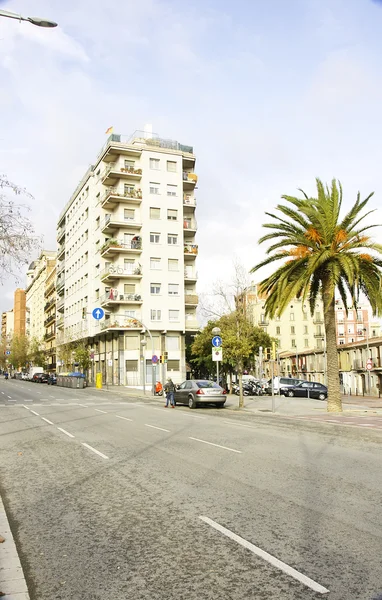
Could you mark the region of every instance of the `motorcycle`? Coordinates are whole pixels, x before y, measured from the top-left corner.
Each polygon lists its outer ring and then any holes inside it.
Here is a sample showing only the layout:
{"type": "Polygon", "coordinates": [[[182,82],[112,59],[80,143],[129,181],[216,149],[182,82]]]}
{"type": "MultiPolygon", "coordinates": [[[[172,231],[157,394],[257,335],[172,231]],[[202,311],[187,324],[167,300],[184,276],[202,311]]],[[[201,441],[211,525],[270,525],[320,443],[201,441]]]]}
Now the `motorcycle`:
{"type": "MultiPolygon", "coordinates": [[[[259,382],[248,380],[250,381],[247,381],[243,382],[243,395],[246,396],[262,396],[263,394],[263,390],[259,382]]],[[[239,396],[240,394],[239,384],[234,384],[233,387],[233,393],[239,396]]]]}

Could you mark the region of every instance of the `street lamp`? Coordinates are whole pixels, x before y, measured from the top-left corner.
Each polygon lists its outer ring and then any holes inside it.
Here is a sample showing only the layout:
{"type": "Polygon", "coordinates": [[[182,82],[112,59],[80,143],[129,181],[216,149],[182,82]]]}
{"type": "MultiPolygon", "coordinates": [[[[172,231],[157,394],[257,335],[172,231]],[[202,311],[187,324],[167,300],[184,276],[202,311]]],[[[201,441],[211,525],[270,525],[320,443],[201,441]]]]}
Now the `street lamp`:
{"type": "Polygon", "coordinates": [[[145,378],[145,368],[146,364],[145,355],[145,348],[147,344],[146,340],[142,338],[141,343],[142,363],[142,369],[143,383],[143,387],[144,395],[146,395],[145,378]]]}
{"type": "Polygon", "coordinates": [[[22,15],[3,10],[0,10],[0,17],[4,17],[18,20],[19,21],[26,21],[31,23],[37,26],[47,28],[52,28],[57,27],[57,23],[40,17],[23,17],[22,15]]]}
{"type": "MultiPolygon", "coordinates": [[[[221,332],[221,329],[218,327],[214,327],[212,330],[212,334],[215,336],[220,336],[221,332]]],[[[219,361],[216,361],[216,365],[217,381],[217,385],[220,385],[219,380],[219,361]]]]}

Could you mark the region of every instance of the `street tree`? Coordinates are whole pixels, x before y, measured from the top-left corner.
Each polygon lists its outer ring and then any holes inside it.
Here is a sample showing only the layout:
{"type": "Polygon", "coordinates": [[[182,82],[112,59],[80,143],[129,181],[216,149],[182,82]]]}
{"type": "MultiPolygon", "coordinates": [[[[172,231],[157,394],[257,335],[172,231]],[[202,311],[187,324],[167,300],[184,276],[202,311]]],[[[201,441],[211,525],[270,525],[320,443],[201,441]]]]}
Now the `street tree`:
{"type": "Polygon", "coordinates": [[[19,335],[13,335],[10,346],[10,350],[9,361],[16,369],[20,369],[25,368],[28,362],[29,358],[29,339],[24,333],[19,335]]]}
{"type": "Polygon", "coordinates": [[[90,355],[90,351],[88,345],[85,340],[79,340],[73,343],[74,360],[79,366],[86,375],[87,377],[91,362],[90,355]]]}
{"type": "Polygon", "coordinates": [[[41,238],[36,235],[33,225],[26,215],[30,208],[26,204],[15,202],[14,197],[21,197],[32,199],[32,196],[24,190],[8,180],[4,176],[0,176],[0,282],[4,281],[8,275],[12,275],[17,280],[21,268],[30,262],[30,258],[41,246],[41,238]]]}
{"type": "Polygon", "coordinates": [[[266,296],[265,313],[271,317],[280,316],[294,297],[308,300],[312,316],[317,300],[321,297],[324,310],[328,388],[327,410],[331,412],[342,412],[336,339],[335,302],[335,292],[339,293],[346,311],[349,305],[357,306],[360,294],[364,294],[370,303],[374,314],[382,314],[381,276],[382,260],[382,246],[374,241],[369,234],[371,228],[379,226],[374,223],[365,224],[365,219],[375,211],[364,211],[373,193],[362,200],[358,192],[356,201],[346,214],[341,213],[343,194],[341,184],[333,179],[330,187],[323,184],[320,179],[316,179],[317,197],[310,197],[301,189],[302,198],[285,195],[281,196],[288,204],[278,204],[276,209],[281,215],[266,212],[273,221],[262,226],[272,231],[260,239],[258,243],[273,242],[267,250],[268,257],[253,268],[252,273],[277,261],[284,263],[260,283],[260,292],[266,296]]]}
{"type": "Polygon", "coordinates": [[[47,366],[47,359],[44,342],[36,337],[34,337],[30,340],[28,356],[29,362],[34,366],[43,367],[44,371],[47,366]]]}

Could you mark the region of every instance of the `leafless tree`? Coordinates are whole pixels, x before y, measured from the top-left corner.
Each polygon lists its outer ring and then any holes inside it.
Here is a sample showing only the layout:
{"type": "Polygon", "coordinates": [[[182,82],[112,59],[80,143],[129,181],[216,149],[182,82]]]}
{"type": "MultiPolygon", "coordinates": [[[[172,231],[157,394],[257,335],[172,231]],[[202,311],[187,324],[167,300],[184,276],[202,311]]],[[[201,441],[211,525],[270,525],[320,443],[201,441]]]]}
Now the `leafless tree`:
{"type": "Polygon", "coordinates": [[[6,278],[10,275],[18,281],[18,274],[23,265],[28,264],[36,250],[41,249],[42,238],[36,235],[34,228],[30,220],[25,214],[31,210],[27,204],[16,202],[13,198],[14,196],[23,198],[34,199],[31,195],[23,189],[6,179],[6,176],[0,176],[0,283],[3,283],[6,278]]]}

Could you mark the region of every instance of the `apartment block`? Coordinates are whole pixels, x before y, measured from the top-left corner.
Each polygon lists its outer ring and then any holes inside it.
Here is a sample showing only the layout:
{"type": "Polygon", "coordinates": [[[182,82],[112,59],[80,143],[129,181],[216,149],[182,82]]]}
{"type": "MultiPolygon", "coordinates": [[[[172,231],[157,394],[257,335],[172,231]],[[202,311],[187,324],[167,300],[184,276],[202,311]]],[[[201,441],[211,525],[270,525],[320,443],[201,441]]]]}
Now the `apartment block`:
{"type": "Polygon", "coordinates": [[[45,297],[46,281],[52,271],[55,267],[56,257],[56,252],[43,250],[38,259],[30,264],[27,273],[26,303],[30,321],[29,326],[29,334],[31,339],[35,338],[42,342],[46,333],[45,328],[45,313],[44,309],[45,303],[45,297]]]}
{"type": "Polygon", "coordinates": [[[9,311],[4,311],[2,314],[1,329],[1,333],[2,343],[5,349],[9,350],[14,330],[14,314],[13,309],[9,311]]]}
{"type": "Polygon", "coordinates": [[[47,367],[49,372],[56,370],[56,266],[55,264],[47,276],[45,282],[45,287],[44,296],[45,300],[44,309],[44,323],[45,331],[44,336],[47,367]]]}
{"type": "MultiPolygon", "coordinates": [[[[185,351],[185,336],[198,330],[196,314],[198,299],[196,292],[197,277],[195,267],[198,250],[195,240],[197,228],[195,216],[196,206],[195,191],[197,180],[193,148],[145,131],[127,138],[112,133],[59,217],[57,239],[59,244],[57,270],[57,344],[79,339],[85,340],[89,346],[93,362],[92,373],[102,372],[104,381],[115,384],[134,385],[151,382],[151,357],[169,352],[166,371],[176,382],[186,378],[185,351]],[[93,319],[93,310],[102,307],[106,316],[100,320],[93,319]],[[148,331],[152,334],[152,349],[148,331]]],[[[165,374],[162,367],[156,378],[162,378],[165,374]]]]}
{"type": "Polygon", "coordinates": [[[347,314],[341,301],[337,299],[336,304],[336,316],[337,338],[337,344],[342,345],[359,341],[366,339],[372,334],[371,329],[374,329],[374,333],[376,333],[376,328],[379,328],[379,322],[369,323],[370,307],[364,304],[360,304],[357,308],[353,307],[349,308],[347,314]]]}
{"type": "Polygon", "coordinates": [[[26,304],[26,294],[25,289],[17,288],[14,293],[14,306],[13,310],[14,314],[14,335],[26,335],[26,321],[27,317],[26,304]]]}

